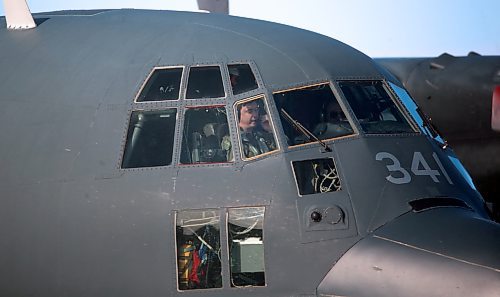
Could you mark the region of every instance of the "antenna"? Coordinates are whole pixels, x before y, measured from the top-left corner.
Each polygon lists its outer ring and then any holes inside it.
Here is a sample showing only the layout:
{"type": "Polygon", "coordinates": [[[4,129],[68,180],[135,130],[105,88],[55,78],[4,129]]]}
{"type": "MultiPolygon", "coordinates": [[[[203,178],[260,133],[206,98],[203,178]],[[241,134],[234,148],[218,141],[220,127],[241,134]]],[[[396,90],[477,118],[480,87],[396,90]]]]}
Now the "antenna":
{"type": "Polygon", "coordinates": [[[201,10],[205,10],[209,12],[214,13],[229,14],[229,0],[197,0],[199,9],[201,10]]]}
{"type": "Polygon", "coordinates": [[[36,27],[36,25],[30,11],[28,6],[26,0],[3,0],[5,13],[5,16],[8,29],[15,30],[22,30],[34,28],[36,27]]]}

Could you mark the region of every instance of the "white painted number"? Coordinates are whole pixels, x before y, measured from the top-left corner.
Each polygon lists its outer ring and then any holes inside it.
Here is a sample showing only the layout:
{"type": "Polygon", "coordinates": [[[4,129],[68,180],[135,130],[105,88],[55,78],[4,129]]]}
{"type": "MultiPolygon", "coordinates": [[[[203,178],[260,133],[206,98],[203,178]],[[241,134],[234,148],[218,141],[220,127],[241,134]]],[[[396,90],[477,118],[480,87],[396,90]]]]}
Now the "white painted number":
{"type": "Polygon", "coordinates": [[[385,178],[390,182],[396,184],[405,184],[411,182],[411,177],[407,170],[401,167],[399,160],[393,155],[389,153],[385,152],[379,152],[376,156],[376,161],[380,161],[384,159],[389,159],[394,163],[391,165],[386,165],[387,169],[392,173],[385,178]],[[395,173],[396,177],[391,174],[395,173]]]}
{"type": "Polygon", "coordinates": [[[415,175],[422,176],[426,175],[430,176],[433,181],[437,183],[439,183],[439,179],[436,177],[440,175],[438,171],[439,170],[435,170],[431,169],[427,162],[424,158],[422,154],[419,152],[414,152],[413,161],[412,160],[411,170],[415,175]],[[424,169],[420,169],[420,164],[423,168],[424,169]]]}
{"type": "MultiPolygon", "coordinates": [[[[433,153],[433,158],[439,169],[432,169],[421,152],[414,152],[411,167],[411,172],[416,176],[429,176],[433,182],[438,183],[441,181],[437,177],[443,175],[448,183],[452,185],[453,183],[438,157],[436,153],[433,153]]],[[[411,176],[409,172],[401,166],[401,164],[397,157],[387,152],[378,152],[375,157],[376,161],[381,161],[384,159],[388,159],[392,161],[392,164],[386,165],[389,175],[385,178],[390,182],[396,184],[406,184],[411,182],[411,176]]]]}

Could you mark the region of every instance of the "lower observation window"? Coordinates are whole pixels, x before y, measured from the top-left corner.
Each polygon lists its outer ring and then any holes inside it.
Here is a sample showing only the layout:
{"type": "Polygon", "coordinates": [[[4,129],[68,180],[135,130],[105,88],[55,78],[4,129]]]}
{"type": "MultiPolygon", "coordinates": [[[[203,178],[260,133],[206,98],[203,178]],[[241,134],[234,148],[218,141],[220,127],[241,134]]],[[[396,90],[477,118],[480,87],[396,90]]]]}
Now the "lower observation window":
{"type": "Polygon", "coordinates": [[[231,287],[260,286],[265,286],[264,244],[263,243],[263,228],[265,207],[247,207],[245,208],[228,209],[228,228],[229,250],[231,278],[231,287]]]}
{"type": "Polygon", "coordinates": [[[178,276],[178,286],[179,290],[205,289],[222,287],[221,263],[220,250],[220,220],[219,211],[214,209],[206,209],[204,210],[189,210],[177,212],[176,219],[177,268],[178,276]]]}

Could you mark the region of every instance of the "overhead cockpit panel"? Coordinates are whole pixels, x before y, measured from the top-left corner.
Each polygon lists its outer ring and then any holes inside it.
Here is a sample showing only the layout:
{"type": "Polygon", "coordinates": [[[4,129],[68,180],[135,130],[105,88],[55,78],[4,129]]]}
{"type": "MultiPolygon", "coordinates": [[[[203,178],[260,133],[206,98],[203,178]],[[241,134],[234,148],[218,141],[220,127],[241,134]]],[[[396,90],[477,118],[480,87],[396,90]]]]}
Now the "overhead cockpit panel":
{"type": "Polygon", "coordinates": [[[183,67],[176,67],[174,68],[168,68],[154,69],[140,93],[135,102],[167,101],[166,100],[179,100],[181,79],[182,77],[183,67]]]}
{"type": "Polygon", "coordinates": [[[234,64],[232,65],[228,65],[228,69],[230,78],[233,95],[237,95],[259,88],[257,83],[254,75],[249,64],[234,64]]]}
{"type": "Polygon", "coordinates": [[[189,73],[188,83],[187,88],[186,99],[192,99],[221,98],[225,97],[225,93],[221,74],[221,70],[219,66],[203,66],[201,67],[191,67],[189,73]]]}

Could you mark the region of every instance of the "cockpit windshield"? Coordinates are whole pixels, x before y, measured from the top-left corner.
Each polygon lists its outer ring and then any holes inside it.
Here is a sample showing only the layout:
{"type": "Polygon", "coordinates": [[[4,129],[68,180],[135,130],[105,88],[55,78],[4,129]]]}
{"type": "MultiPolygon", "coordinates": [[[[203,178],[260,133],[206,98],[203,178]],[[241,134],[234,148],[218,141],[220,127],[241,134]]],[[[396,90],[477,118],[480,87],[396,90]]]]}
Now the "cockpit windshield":
{"type": "Polygon", "coordinates": [[[385,88],[382,81],[342,81],[338,83],[348,102],[359,122],[364,132],[371,134],[402,133],[415,133],[415,131],[411,126],[398,108],[385,88]]]}
{"type": "Polygon", "coordinates": [[[292,146],[311,142],[339,137],[354,134],[352,127],[347,119],[343,110],[328,84],[322,84],[320,85],[276,93],[274,94],[274,98],[280,117],[285,134],[287,139],[288,145],[292,146]]]}

